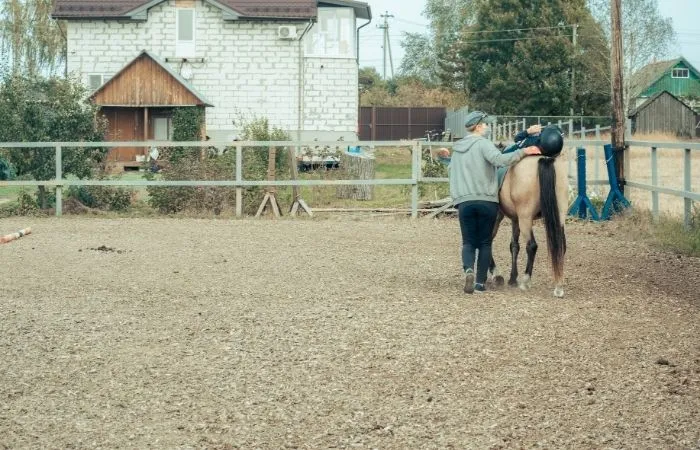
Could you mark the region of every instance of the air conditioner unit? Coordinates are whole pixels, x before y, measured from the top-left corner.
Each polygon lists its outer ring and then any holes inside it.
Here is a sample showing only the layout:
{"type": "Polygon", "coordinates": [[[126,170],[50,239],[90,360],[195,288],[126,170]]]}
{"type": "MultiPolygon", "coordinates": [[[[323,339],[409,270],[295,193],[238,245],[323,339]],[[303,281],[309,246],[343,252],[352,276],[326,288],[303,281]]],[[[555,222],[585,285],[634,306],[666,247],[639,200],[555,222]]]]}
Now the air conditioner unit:
{"type": "Polygon", "coordinates": [[[296,39],[297,37],[297,30],[295,26],[279,26],[277,32],[279,40],[280,39],[296,39]]]}

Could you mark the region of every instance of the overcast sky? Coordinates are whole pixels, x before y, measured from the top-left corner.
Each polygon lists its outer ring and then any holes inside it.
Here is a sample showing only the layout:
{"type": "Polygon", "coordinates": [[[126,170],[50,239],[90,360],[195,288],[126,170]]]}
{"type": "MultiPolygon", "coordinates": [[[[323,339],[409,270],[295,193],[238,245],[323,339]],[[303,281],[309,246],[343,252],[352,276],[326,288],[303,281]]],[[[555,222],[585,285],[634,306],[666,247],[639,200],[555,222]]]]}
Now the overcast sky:
{"type": "MultiPolygon", "coordinates": [[[[400,43],[402,39],[402,32],[422,32],[426,30],[427,20],[422,14],[425,0],[362,0],[369,4],[372,10],[373,19],[371,23],[360,31],[360,66],[375,66],[381,75],[383,68],[383,30],[376,28],[385,20],[380,16],[386,12],[394,17],[388,19],[394,70],[397,73],[403,53],[400,43]]],[[[668,56],[669,59],[683,55],[696,69],[700,70],[700,0],[658,0],[660,13],[664,16],[672,18],[678,39],[678,44],[668,56]]],[[[390,66],[387,61],[387,74],[390,74],[390,66]]],[[[358,20],[358,26],[362,24],[363,20],[358,20]]]]}

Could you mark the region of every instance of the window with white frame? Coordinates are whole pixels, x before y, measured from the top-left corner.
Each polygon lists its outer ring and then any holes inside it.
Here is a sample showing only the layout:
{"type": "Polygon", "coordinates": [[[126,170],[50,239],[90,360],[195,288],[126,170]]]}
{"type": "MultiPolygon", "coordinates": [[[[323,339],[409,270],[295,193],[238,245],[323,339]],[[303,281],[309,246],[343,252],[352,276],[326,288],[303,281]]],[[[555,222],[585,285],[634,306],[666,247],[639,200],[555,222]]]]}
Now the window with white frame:
{"type": "Polygon", "coordinates": [[[674,68],[672,71],[672,78],[689,78],[689,69],[685,68],[674,68]]]}
{"type": "Polygon", "coordinates": [[[195,56],[195,8],[178,8],[176,11],[176,56],[184,58],[195,56]]]}
{"type": "Polygon", "coordinates": [[[318,20],[309,31],[305,37],[305,56],[317,57],[355,58],[355,17],[353,8],[345,8],[337,7],[333,8],[325,7],[318,7],[318,20]]]}
{"type": "Polygon", "coordinates": [[[95,73],[91,73],[87,75],[88,88],[93,91],[96,90],[106,83],[111,77],[107,74],[95,73]]]}

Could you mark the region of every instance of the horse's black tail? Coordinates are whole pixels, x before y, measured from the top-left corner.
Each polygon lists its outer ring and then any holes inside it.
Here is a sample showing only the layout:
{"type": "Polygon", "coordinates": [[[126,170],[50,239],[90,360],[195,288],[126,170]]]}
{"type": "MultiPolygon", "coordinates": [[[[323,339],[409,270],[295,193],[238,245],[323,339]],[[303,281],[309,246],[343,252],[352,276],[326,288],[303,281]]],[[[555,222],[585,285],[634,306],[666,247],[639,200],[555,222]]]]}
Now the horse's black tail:
{"type": "Polygon", "coordinates": [[[559,206],[557,202],[556,189],[556,173],[554,165],[555,159],[550,157],[541,157],[538,163],[538,175],[540,187],[540,207],[547,237],[547,244],[555,279],[560,279],[563,275],[563,266],[565,250],[565,239],[564,230],[560,221],[559,206]]]}

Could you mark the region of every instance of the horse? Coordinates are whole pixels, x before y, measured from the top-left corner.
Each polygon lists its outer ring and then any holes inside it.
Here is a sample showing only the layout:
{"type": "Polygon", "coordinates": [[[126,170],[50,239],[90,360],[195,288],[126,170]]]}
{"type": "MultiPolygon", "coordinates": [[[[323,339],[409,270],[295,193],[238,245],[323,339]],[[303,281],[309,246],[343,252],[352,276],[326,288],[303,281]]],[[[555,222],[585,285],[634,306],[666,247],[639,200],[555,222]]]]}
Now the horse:
{"type": "MultiPolygon", "coordinates": [[[[505,216],[512,220],[512,235],[510,249],[512,260],[511,272],[508,284],[526,290],[530,288],[535,257],[538,247],[533,231],[533,222],[539,219],[543,220],[546,233],[547,243],[555,285],[553,295],[559,298],[564,296],[563,280],[564,272],[564,259],[566,251],[566,239],[564,227],[568,200],[568,165],[565,157],[560,156],[563,145],[563,138],[560,143],[555,144],[553,149],[543,150],[543,156],[531,156],[523,159],[507,170],[499,191],[499,214],[493,232],[494,239],[505,216]],[[518,275],[517,260],[520,249],[519,238],[521,234],[527,239],[526,249],[527,261],[525,272],[519,279],[518,275]]],[[[492,256],[490,266],[493,281],[496,286],[504,286],[504,280],[492,256]]]]}

